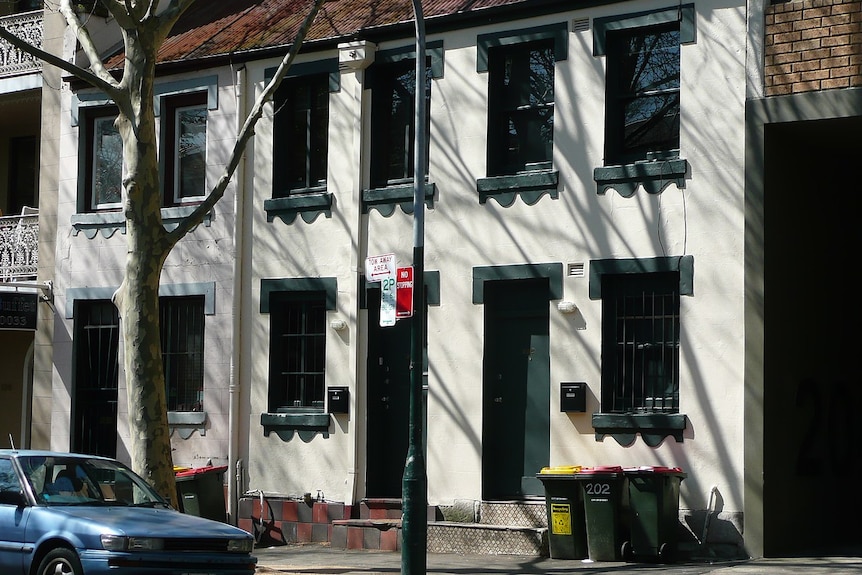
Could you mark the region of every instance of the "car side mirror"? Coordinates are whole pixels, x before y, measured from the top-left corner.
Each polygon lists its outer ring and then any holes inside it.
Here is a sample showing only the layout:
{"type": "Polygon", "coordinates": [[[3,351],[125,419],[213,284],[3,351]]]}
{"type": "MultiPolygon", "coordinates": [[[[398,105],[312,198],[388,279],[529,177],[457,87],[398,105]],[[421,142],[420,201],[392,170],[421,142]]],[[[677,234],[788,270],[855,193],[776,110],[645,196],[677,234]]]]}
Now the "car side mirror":
{"type": "Polygon", "coordinates": [[[14,505],[22,507],[26,505],[26,499],[22,490],[18,490],[14,491],[10,490],[0,491],[0,504],[10,505],[14,505]]]}

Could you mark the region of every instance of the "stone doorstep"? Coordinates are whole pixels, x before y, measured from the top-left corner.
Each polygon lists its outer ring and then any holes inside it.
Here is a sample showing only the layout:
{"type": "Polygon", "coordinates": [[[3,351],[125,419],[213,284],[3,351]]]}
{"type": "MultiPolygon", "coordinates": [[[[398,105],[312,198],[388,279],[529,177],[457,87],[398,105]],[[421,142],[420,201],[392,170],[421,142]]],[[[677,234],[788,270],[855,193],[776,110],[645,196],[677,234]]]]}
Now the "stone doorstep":
{"type": "MultiPolygon", "coordinates": [[[[534,556],[548,556],[547,528],[536,527],[497,525],[433,521],[428,523],[427,546],[429,552],[446,553],[469,553],[508,554],[534,556]]],[[[335,548],[365,550],[397,551],[401,549],[402,525],[401,520],[384,519],[349,519],[333,521],[331,546],[335,548]]]]}
{"type": "Polygon", "coordinates": [[[361,519],[400,519],[402,515],[402,500],[399,498],[366,498],[361,501],[359,508],[361,519]]]}
{"type": "Polygon", "coordinates": [[[401,536],[401,519],[345,519],[347,520],[333,520],[330,543],[331,548],[342,549],[396,551],[400,550],[401,536]]]}
{"type": "Polygon", "coordinates": [[[547,528],[521,525],[498,525],[478,523],[465,523],[438,521],[428,523],[428,534],[427,547],[429,552],[462,554],[471,553],[501,555],[548,556],[548,541],[547,528]]]}

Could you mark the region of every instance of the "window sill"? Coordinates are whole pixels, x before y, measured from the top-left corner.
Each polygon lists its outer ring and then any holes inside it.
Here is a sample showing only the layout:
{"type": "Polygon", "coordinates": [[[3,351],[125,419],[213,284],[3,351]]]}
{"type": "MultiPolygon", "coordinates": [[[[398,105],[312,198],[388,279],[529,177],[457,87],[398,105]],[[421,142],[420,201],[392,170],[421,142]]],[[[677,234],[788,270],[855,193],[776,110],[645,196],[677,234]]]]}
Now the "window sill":
{"type": "MultiPolygon", "coordinates": [[[[126,220],[122,210],[72,214],[71,223],[75,236],[82,232],[91,241],[100,232],[104,238],[109,238],[119,231],[124,234],[126,230],[126,220]]],[[[182,219],[188,216],[195,209],[196,205],[168,207],[161,208],[163,224],[167,230],[174,229],[182,219]]],[[[211,211],[204,216],[204,225],[210,227],[212,215],[211,211]]]]}
{"type": "Polygon", "coordinates": [[[608,435],[612,437],[621,445],[626,446],[630,445],[635,441],[636,435],[640,433],[645,443],[652,447],[656,447],[668,436],[672,436],[678,442],[683,442],[683,432],[686,427],[686,415],[677,413],[670,414],[664,413],[594,413],[592,417],[592,424],[595,430],[595,436],[598,441],[608,435]]]}
{"type": "Polygon", "coordinates": [[[169,411],[167,415],[168,423],[171,433],[175,431],[183,439],[188,439],[196,429],[202,437],[206,434],[205,423],[208,415],[205,411],[195,412],[179,412],[169,411]]]}
{"type": "MultiPolygon", "coordinates": [[[[362,191],[362,207],[363,213],[368,213],[371,209],[375,209],[385,217],[393,214],[396,206],[400,206],[401,210],[407,214],[412,214],[414,210],[414,185],[411,183],[403,185],[393,185],[381,188],[366,189],[362,191]]],[[[424,195],[425,205],[429,208],[434,208],[434,197],[436,193],[436,183],[424,183],[424,195]]]]}
{"type": "Polygon", "coordinates": [[[547,194],[554,199],[558,199],[559,172],[554,170],[525,172],[513,175],[499,176],[478,179],[476,184],[480,204],[486,203],[489,198],[494,198],[502,207],[510,207],[519,195],[527,205],[535,205],[543,195],[547,194]]]}
{"type": "Polygon", "coordinates": [[[327,433],[330,425],[330,414],[315,410],[300,410],[295,412],[275,413],[261,413],[261,424],[264,429],[264,435],[269,436],[271,432],[275,432],[281,439],[287,441],[293,436],[294,432],[304,433],[309,431],[312,435],[320,432],[327,433]]]}
{"type": "Polygon", "coordinates": [[[277,217],[290,226],[299,214],[305,223],[311,223],[322,213],[327,217],[331,217],[332,194],[326,192],[308,193],[298,193],[295,189],[292,195],[282,198],[265,199],[264,208],[267,214],[267,221],[272,222],[277,217]]]}
{"type": "Polygon", "coordinates": [[[675,183],[678,188],[684,188],[686,175],[689,167],[686,159],[674,159],[639,162],[616,166],[610,166],[595,168],[594,173],[594,179],[597,184],[597,194],[602,195],[609,189],[615,189],[622,197],[630,197],[634,195],[638,186],[642,186],[648,194],[657,194],[663,191],[670,183],[675,183]]]}

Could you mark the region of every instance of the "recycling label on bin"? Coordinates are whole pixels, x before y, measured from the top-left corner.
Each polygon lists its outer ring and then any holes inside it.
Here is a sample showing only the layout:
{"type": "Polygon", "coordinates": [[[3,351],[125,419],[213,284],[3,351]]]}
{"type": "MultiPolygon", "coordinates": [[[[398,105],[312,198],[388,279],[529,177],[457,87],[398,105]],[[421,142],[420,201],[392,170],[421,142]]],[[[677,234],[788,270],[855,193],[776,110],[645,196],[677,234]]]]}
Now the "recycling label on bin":
{"type": "Polygon", "coordinates": [[[571,504],[551,503],[551,529],[553,534],[558,535],[572,535],[571,518],[571,504]]]}

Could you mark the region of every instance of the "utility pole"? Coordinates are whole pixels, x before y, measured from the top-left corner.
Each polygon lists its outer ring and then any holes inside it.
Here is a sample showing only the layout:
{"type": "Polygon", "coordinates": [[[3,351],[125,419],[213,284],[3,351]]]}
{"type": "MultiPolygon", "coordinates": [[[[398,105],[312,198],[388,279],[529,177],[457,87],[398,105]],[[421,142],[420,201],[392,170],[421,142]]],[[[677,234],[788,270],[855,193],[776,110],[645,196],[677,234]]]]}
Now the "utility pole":
{"type": "Polygon", "coordinates": [[[411,340],[409,411],[409,442],[403,478],[402,499],[403,506],[401,571],[403,575],[425,575],[427,566],[427,480],[423,438],[423,366],[425,307],[424,266],[424,214],[426,159],[426,70],[424,18],[420,0],[412,0],[415,20],[415,66],[414,128],[415,132],[414,155],[413,250],[414,283],[411,340]]]}

